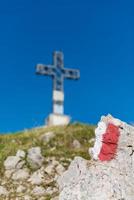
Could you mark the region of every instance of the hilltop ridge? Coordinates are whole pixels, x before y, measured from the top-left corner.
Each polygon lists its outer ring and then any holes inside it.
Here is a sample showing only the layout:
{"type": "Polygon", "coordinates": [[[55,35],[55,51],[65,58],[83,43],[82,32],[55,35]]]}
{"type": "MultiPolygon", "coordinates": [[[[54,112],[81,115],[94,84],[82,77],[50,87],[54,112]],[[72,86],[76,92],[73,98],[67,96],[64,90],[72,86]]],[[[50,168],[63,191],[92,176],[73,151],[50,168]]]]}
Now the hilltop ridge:
{"type": "Polygon", "coordinates": [[[56,177],[62,172],[66,170],[71,162],[75,156],[81,156],[86,159],[90,159],[88,152],[89,146],[93,146],[94,140],[94,130],[95,126],[79,123],[74,123],[67,126],[38,127],[33,129],[27,130],[12,134],[0,135],[0,171],[1,175],[0,184],[0,199],[15,200],[37,200],[35,199],[46,200],[54,199],[58,194],[58,188],[56,184],[56,177]]]}

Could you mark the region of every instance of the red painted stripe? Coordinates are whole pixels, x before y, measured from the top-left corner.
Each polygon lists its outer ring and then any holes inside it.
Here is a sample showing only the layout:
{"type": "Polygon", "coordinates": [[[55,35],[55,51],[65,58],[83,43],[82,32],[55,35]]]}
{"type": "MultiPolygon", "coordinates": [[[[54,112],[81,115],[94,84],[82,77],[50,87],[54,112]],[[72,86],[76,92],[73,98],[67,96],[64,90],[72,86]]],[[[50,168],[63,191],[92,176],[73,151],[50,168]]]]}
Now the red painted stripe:
{"type": "Polygon", "coordinates": [[[108,161],[114,158],[116,154],[118,143],[120,133],[119,131],[119,127],[118,127],[113,124],[108,124],[107,130],[106,131],[103,135],[103,137],[102,146],[100,151],[99,156],[98,156],[101,161],[108,161]]]}

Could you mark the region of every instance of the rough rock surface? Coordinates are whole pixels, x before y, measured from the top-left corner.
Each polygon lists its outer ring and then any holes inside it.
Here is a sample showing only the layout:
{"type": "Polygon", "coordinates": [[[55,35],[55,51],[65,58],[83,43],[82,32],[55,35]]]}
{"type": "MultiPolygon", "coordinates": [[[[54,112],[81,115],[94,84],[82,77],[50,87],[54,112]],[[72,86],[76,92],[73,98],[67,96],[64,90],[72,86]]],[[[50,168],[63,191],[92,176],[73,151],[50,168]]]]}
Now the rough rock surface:
{"type": "Polygon", "coordinates": [[[2,186],[0,186],[0,196],[4,196],[4,197],[8,195],[8,192],[6,188],[2,186]]]}
{"type": "Polygon", "coordinates": [[[63,173],[63,175],[58,179],[58,183],[60,188],[60,193],[59,200],[117,200],[134,200],[134,127],[128,125],[122,122],[121,127],[117,120],[113,118],[114,119],[110,122],[118,126],[119,124],[120,134],[116,154],[114,158],[109,161],[102,161],[98,159],[94,160],[88,161],[80,157],[76,157],[72,162],[67,171],[63,173]]]}
{"type": "Polygon", "coordinates": [[[22,169],[20,169],[14,172],[12,176],[12,179],[17,181],[21,181],[26,180],[29,176],[29,170],[26,168],[22,169]]]}
{"type": "Polygon", "coordinates": [[[37,169],[41,167],[43,162],[44,162],[44,158],[41,154],[41,148],[39,147],[32,147],[32,148],[28,150],[27,160],[32,169],[37,169]]]}
{"type": "Polygon", "coordinates": [[[44,181],[45,183],[44,176],[44,169],[42,166],[42,168],[34,172],[28,180],[28,182],[29,182],[33,185],[41,185],[44,181]]]}
{"type": "Polygon", "coordinates": [[[6,170],[19,169],[23,166],[23,164],[25,163],[21,162],[21,158],[16,156],[10,156],[5,160],[4,165],[6,170]]]}

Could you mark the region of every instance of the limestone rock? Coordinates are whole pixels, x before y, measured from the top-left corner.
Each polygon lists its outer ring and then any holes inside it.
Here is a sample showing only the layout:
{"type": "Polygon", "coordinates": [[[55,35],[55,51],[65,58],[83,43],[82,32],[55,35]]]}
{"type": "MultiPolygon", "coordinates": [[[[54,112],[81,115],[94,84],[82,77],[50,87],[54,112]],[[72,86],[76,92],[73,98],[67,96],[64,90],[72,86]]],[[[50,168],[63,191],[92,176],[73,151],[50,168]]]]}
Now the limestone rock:
{"type": "Polygon", "coordinates": [[[50,164],[45,168],[45,172],[49,175],[52,175],[54,172],[54,165],[52,163],[50,164]]]}
{"type": "Polygon", "coordinates": [[[134,127],[131,126],[117,119],[111,117],[113,116],[108,116],[110,119],[102,117],[101,121],[103,120],[104,123],[111,123],[118,127],[120,131],[119,138],[117,146],[117,151],[115,157],[109,161],[102,161],[98,159],[94,160],[94,157],[90,162],[84,159],[77,156],[71,163],[67,171],[64,172],[62,176],[58,180],[58,184],[61,192],[60,193],[59,200],[118,200],[134,200],[134,127]]]}
{"type": "Polygon", "coordinates": [[[24,185],[19,185],[16,190],[17,193],[22,193],[26,191],[26,187],[22,186],[24,185]]]}
{"type": "Polygon", "coordinates": [[[41,154],[41,148],[39,147],[32,147],[32,148],[28,150],[27,161],[31,167],[33,169],[37,169],[41,167],[44,161],[44,158],[41,154]]]}
{"type": "Polygon", "coordinates": [[[32,184],[35,185],[33,184],[37,185],[41,185],[44,181],[44,173],[43,169],[38,169],[40,170],[35,171],[30,177],[28,181],[32,184]]]}
{"type": "Polygon", "coordinates": [[[35,186],[35,187],[32,192],[33,194],[33,195],[37,196],[41,196],[45,194],[45,189],[41,186],[35,186]]]}
{"type": "Polygon", "coordinates": [[[8,178],[9,179],[12,175],[15,170],[13,169],[11,170],[6,170],[4,174],[6,178],[8,178]]]}
{"type": "Polygon", "coordinates": [[[80,149],[81,148],[81,144],[80,143],[76,138],[73,142],[73,147],[76,149],[80,149]]]}
{"type": "Polygon", "coordinates": [[[53,188],[51,187],[47,187],[46,192],[47,195],[52,195],[53,193],[53,188]]]}
{"type": "Polygon", "coordinates": [[[48,132],[40,136],[40,140],[46,143],[47,143],[52,139],[55,137],[55,133],[53,132],[48,132]]]}
{"type": "Polygon", "coordinates": [[[84,159],[80,157],[75,157],[75,158],[71,163],[68,170],[64,172],[62,176],[59,177],[57,181],[60,189],[61,190],[66,187],[68,186],[68,184],[72,185],[79,181],[80,177],[81,175],[82,177],[82,175],[87,173],[87,163],[89,162],[84,159]],[[81,170],[78,170],[79,169],[81,170]]]}
{"type": "Polygon", "coordinates": [[[21,158],[25,158],[26,154],[23,150],[18,150],[16,154],[17,157],[21,158]]]}
{"type": "Polygon", "coordinates": [[[0,186],[0,196],[7,196],[8,194],[8,192],[6,188],[2,186],[0,186]]]}
{"type": "Polygon", "coordinates": [[[29,175],[29,172],[27,168],[23,168],[25,169],[20,169],[14,172],[12,176],[12,179],[16,181],[23,181],[27,179],[28,179],[29,175]]]}
{"type": "Polygon", "coordinates": [[[62,175],[62,174],[65,170],[65,168],[60,164],[56,167],[56,171],[58,175],[62,175]]]}
{"type": "Polygon", "coordinates": [[[18,169],[22,168],[23,164],[24,166],[24,161],[22,162],[20,157],[14,156],[11,156],[7,157],[7,158],[4,162],[4,166],[6,170],[18,169]]]}

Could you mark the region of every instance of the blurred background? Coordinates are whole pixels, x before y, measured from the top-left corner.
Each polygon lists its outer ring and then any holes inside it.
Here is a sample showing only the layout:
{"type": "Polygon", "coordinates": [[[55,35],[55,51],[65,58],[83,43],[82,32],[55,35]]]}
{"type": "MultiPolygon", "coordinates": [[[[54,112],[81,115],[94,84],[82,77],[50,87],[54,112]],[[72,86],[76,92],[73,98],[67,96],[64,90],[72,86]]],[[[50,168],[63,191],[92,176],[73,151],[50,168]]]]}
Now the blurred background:
{"type": "Polygon", "coordinates": [[[52,81],[50,77],[40,76],[35,76],[35,66],[37,63],[52,64],[52,53],[56,50],[62,50],[64,54],[64,59],[65,67],[70,68],[76,68],[80,69],[81,77],[79,81],[65,80],[65,113],[71,116],[73,121],[79,121],[94,124],[98,121],[101,115],[109,113],[127,122],[133,123],[134,119],[134,94],[133,90],[134,82],[134,2],[129,0],[128,1],[110,0],[43,0],[6,0],[0,3],[0,132],[5,132],[16,131],[37,126],[44,124],[44,120],[52,110],[52,81]]]}

